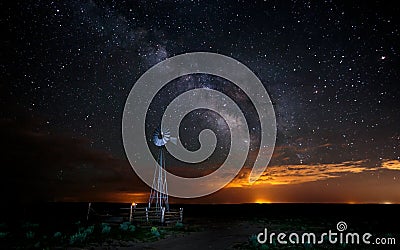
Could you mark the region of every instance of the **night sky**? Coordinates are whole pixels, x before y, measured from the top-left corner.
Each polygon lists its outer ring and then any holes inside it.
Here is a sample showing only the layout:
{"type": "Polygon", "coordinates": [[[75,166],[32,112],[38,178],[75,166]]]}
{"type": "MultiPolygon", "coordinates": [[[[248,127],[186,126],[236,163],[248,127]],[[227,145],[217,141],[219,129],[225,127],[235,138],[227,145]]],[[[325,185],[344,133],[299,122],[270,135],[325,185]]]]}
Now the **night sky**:
{"type": "MultiPolygon", "coordinates": [[[[1,182],[2,198],[11,201],[45,200],[50,201],[146,201],[150,190],[135,174],[126,158],[122,142],[121,128],[122,114],[127,96],[138,78],[152,66],[167,58],[184,53],[201,51],[218,53],[232,57],[249,67],[261,80],[273,103],[277,120],[277,140],[273,158],[263,177],[252,186],[248,186],[246,177],[259,151],[261,129],[255,109],[243,91],[228,81],[218,77],[202,74],[181,77],[168,84],[154,99],[147,115],[146,128],[150,138],[168,103],[181,93],[196,88],[208,88],[218,90],[231,97],[245,113],[251,136],[250,151],[244,169],[233,182],[216,194],[195,200],[174,200],[180,202],[238,203],[243,202],[293,202],[400,203],[400,21],[400,9],[391,1],[178,1],[14,1],[0,4],[1,17],[0,84],[1,182]]],[[[167,159],[168,170],[180,176],[200,176],[215,170],[224,160],[229,150],[229,129],[222,117],[210,110],[198,110],[185,117],[180,129],[182,142],[190,151],[199,148],[197,134],[206,127],[216,131],[219,146],[208,160],[197,165],[182,163],[169,155],[167,159]]]]}

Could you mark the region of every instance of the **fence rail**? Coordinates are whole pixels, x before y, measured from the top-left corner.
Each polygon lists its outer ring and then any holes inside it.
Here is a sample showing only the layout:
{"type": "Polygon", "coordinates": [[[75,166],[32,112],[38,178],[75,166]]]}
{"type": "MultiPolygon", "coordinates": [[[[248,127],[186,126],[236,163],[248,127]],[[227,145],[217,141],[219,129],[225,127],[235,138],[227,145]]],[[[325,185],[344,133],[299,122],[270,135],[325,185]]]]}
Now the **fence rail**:
{"type": "Polygon", "coordinates": [[[132,222],[136,221],[141,222],[159,222],[163,223],[182,222],[183,220],[183,207],[178,210],[171,210],[167,211],[164,206],[159,210],[154,209],[154,208],[141,207],[137,207],[134,204],[131,208],[130,221],[132,222]]]}

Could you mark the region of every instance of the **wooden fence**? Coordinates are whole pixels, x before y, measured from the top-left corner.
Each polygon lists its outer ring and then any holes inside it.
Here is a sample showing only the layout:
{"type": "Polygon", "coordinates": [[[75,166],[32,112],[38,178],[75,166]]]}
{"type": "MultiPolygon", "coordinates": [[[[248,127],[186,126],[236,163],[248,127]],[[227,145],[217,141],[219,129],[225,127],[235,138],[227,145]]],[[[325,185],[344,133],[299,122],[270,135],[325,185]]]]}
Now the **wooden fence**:
{"type": "Polygon", "coordinates": [[[154,209],[156,208],[140,207],[135,206],[137,205],[132,205],[130,209],[129,221],[132,222],[146,223],[153,222],[165,223],[167,224],[171,223],[182,222],[183,220],[183,208],[178,209],[180,210],[175,210],[171,209],[168,211],[163,207],[159,210],[154,209]]]}
{"type": "Polygon", "coordinates": [[[128,221],[132,223],[146,224],[155,223],[169,224],[179,222],[183,222],[183,208],[175,209],[170,209],[168,212],[164,207],[157,211],[155,208],[142,207],[138,207],[136,204],[132,204],[130,207],[120,208],[119,211],[115,211],[111,214],[101,214],[97,213],[93,208],[90,202],[88,206],[87,216],[87,220],[89,220],[89,217],[96,217],[101,219],[102,221],[119,223],[124,221],[128,221]]]}

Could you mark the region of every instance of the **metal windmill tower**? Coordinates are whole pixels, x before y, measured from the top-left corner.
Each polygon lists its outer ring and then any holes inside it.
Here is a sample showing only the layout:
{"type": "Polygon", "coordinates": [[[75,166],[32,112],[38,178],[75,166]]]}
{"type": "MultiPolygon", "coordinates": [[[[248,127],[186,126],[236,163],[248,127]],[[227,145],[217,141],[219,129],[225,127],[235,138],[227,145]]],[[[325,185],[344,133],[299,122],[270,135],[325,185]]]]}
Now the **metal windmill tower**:
{"type": "Polygon", "coordinates": [[[156,211],[160,211],[164,207],[169,212],[168,194],[168,190],[166,177],[165,162],[165,151],[164,153],[166,143],[170,141],[176,144],[177,139],[170,136],[170,132],[168,129],[162,130],[159,128],[155,130],[152,138],[153,142],[158,148],[158,160],[157,158],[158,165],[155,170],[153,182],[149,200],[148,207],[150,208],[152,204],[155,204],[156,211]]]}

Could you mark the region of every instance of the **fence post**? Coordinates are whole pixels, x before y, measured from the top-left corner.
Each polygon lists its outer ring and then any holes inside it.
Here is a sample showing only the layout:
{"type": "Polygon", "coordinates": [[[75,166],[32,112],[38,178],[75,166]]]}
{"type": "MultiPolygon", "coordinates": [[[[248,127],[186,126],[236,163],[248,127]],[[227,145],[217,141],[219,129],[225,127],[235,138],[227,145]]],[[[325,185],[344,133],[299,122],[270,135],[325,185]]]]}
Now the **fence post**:
{"type": "Polygon", "coordinates": [[[183,222],[183,208],[180,208],[179,215],[180,213],[180,222],[183,222]]]}
{"type": "Polygon", "coordinates": [[[91,203],[90,201],[88,205],[87,218],[86,218],[88,222],[89,218],[91,207],[91,203]]]}
{"type": "Polygon", "coordinates": [[[130,211],[129,222],[131,223],[132,222],[133,210],[133,205],[132,203],[130,207],[130,211]]]}
{"type": "Polygon", "coordinates": [[[165,219],[165,207],[162,207],[161,212],[161,223],[164,223],[165,219]]]}
{"type": "Polygon", "coordinates": [[[146,221],[149,222],[148,210],[147,206],[145,209],[146,213],[146,221]]]}

